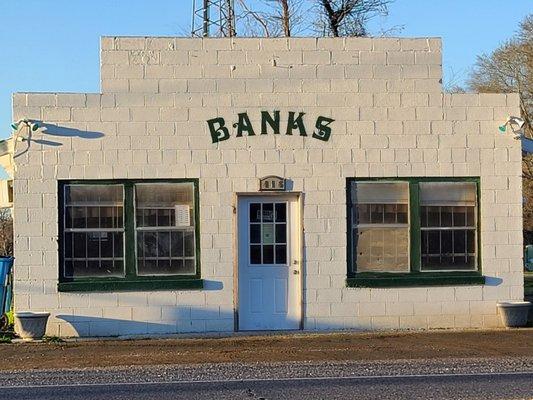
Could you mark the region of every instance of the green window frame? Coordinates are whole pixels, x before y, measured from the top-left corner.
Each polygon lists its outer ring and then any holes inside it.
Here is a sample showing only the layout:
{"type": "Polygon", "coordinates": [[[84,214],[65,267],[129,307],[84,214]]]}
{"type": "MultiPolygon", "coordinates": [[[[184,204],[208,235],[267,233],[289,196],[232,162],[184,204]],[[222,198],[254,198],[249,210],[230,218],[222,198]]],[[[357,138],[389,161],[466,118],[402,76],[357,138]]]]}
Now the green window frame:
{"type": "Polygon", "coordinates": [[[480,222],[480,177],[462,177],[458,178],[442,177],[411,177],[407,178],[391,177],[385,178],[348,178],[346,187],[347,213],[347,287],[403,287],[426,286],[473,285],[481,285],[485,283],[485,278],[482,274],[481,261],[480,222]],[[409,196],[408,205],[408,271],[398,272],[357,272],[357,268],[354,264],[353,227],[353,208],[351,192],[353,183],[369,182],[394,183],[402,182],[408,185],[408,192],[409,196]],[[422,264],[422,253],[421,249],[422,233],[420,214],[421,207],[420,196],[420,183],[437,183],[439,182],[472,182],[476,184],[476,205],[475,246],[476,252],[475,269],[463,271],[455,270],[441,270],[433,271],[425,269],[422,264]]]}
{"type": "MultiPolygon", "coordinates": [[[[200,221],[199,206],[199,179],[143,179],[131,180],[62,180],[58,182],[58,199],[59,223],[58,240],[59,262],[59,275],[58,290],[62,292],[98,292],[121,291],[141,291],[187,289],[203,289],[203,282],[201,278],[200,251],[200,236],[199,225],[200,221]],[[135,189],[136,185],[151,184],[175,184],[177,183],[188,183],[193,185],[193,216],[194,228],[190,230],[194,232],[194,273],[178,275],[143,275],[138,273],[137,244],[137,234],[143,229],[136,226],[136,210],[135,189]],[[73,230],[65,226],[66,215],[65,188],[70,185],[100,185],[109,187],[113,185],[120,186],[123,191],[122,204],[123,214],[121,227],[113,225],[112,229],[101,229],[104,231],[123,232],[123,249],[122,258],[117,259],[124,264],[120,276],[86,277],[78,277],[66,276],[65,259],[65,233],[73,230]]],[[[182,255],[183,263],[186,255],[182,255]]],[[[113,216],[118,213],[114,211],[113,216]]]]}

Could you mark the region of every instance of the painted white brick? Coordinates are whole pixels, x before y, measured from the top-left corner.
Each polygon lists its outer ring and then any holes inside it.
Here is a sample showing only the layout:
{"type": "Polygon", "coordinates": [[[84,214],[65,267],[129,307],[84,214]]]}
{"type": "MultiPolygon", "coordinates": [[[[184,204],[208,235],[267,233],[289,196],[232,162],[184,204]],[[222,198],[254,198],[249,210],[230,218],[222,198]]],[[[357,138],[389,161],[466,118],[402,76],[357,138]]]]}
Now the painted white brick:
{"type": "Polygon", "coordinates": [[[234,330],[234,192],[256,192],[258,176],[274,174],[291,178],[294,191],[304,191],[305,260],[304,295],[305,329],[374,329],[499,327],[495,305],[500,299],[523,298],[521,251],[521,148],[509,135],[494,135],[494,127],[507,117],[518,113],[518,96],[510,94],[441,94],[441,44],[439,39],[356,38],[204,39],[159,38],[105,38],[102,42],[101,77],[103,94],[16,94],[13,99],[14,117],[42,119],[53,125],[105,135],[100,139],[53,136],[62,146],[33,148],[19,157],[15,180],[16,246],[16,308],[53,309],[49,332],[64,335],[92,335],[227,331],[234,330]],[[57,293],[57,248],[58,220],[56,179],[190,178],[199,178],[203,290],[83,294],[57,293]],[[481,177],[482,264],[489,278],[485,286],[368,289],[346,288],[346,177],[463,176],[481,177]],[[221,115],[230,129],[237,113],[247,111],[258,134],[254,137],[236,138],[232,128],[230,140],[213,145],[205,121],[221,115]],[[281,110],[282,135],[259,135],[261,110],[281,110]],[[283,135],[288,111],[304,111],[308,138],[283,135]],[[311,138],[318,115],[334,118],[332,137],[327,143],[311,138]],[[73,313],[82,317],[76,328],[54,316],[73,313]]]}

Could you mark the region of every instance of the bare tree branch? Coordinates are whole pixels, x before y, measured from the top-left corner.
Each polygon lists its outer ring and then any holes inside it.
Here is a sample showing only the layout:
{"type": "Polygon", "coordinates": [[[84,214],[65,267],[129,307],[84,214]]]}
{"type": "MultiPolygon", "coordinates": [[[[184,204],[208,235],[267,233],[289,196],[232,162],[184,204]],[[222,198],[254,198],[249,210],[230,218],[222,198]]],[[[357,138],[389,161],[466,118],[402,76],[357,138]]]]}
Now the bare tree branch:
{"type": "Polygon", "coordinates": [[[388,5],[394,0],[316,0],[324,21],[325,34],[335,37],[344,36],[367,36],[366,24],[369,20],[379,15],[387,15],[388,5]]]}
{"type": "MultiPolygon", "coordinates": [[[[526,137],[533,139],[533,13],[524,18],[516,35],[489,54],[484,54],[478,57],[475,66],[468,81],[470,89],[478,92],[493,93],[518,93],[520,97],[520,105],[521,117],[525,120],[524,133],[526,137]]],[[[526,200],[523,206],[524,226],[524,231],[533,231],[533,154],[523,155],[522,165],[523,177],[523,194],[526,200]]]]}

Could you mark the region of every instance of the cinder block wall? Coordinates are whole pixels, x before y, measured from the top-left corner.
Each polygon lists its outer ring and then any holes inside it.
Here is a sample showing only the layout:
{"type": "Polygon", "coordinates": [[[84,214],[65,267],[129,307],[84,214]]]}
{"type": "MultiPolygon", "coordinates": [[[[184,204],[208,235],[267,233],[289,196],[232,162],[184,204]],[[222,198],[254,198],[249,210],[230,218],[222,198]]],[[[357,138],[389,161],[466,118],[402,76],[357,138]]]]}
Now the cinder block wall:
{"type": "Polygon", "coordinates": [[[15,308],[52,311],[48,335],[74,336],[219,331],[233,331],[233,193],[257,190],[257,178],[270,174],[281,175],[294,181],[294,190],[305,192],[304,212],[306,255],[304,266],[305,329],[355,329],[498,327],[497,300],[523,298],[522,251],[521,144],[496,129],[510,115],[520,115],[517,94],[443,94],[441,86],[441,41],[436,38],[407,39],[381,38],[206,39],[106,37],[101,40],[101,94],[19,93],[13,95],[14,118],[33,118],[54,126],[71,129],[72,135],[36,134],[28,151],[18,155],[15,182],[15,308]],[[206,279],[206,290],[103,293],[58,293],[58,179],[171,178],[200,178],[200,190],[202,278],[206,279]],[[384,289],[346,288],[346,177],[447,176],[481,176],[481,260],[487,284],[483,286],[384,289]],[[213,145],[205,120],[221,116],[231,125],[237,113],[246,111],[254,123],[262,110],[279,110],[286,120],[288,111],[303,111],[309,128],[319,114],[336,119],[329,142],[295,136],[271,135],[235,138],[213,145]],[[75,326],[65,322],[65,315],[76,318],[75,326]]]}

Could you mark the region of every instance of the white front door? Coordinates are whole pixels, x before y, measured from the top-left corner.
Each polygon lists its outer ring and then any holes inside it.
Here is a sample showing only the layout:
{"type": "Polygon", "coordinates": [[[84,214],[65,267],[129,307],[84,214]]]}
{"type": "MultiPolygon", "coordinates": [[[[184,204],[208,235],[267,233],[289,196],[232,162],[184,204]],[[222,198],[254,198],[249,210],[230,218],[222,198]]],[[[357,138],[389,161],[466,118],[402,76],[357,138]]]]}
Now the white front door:
{"type": "Polygon", "coordinates": [[[301,279],[299,207],[297,197],[287,195],[271,196],[240,196],[238,203],[238,251],[239,273],[238,277],[239,323],[239,330],[287,330],[300,329],[301,317],[301,279]]]}

